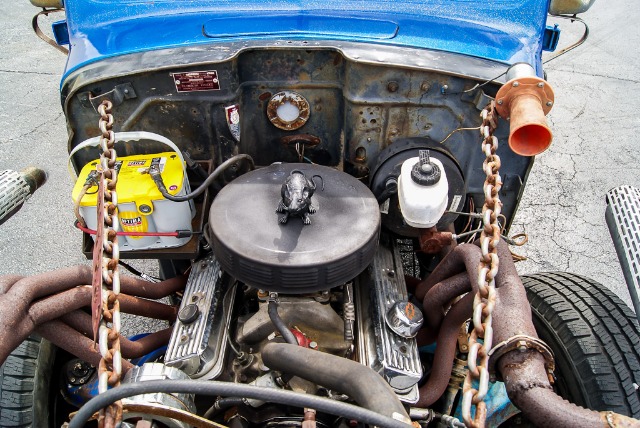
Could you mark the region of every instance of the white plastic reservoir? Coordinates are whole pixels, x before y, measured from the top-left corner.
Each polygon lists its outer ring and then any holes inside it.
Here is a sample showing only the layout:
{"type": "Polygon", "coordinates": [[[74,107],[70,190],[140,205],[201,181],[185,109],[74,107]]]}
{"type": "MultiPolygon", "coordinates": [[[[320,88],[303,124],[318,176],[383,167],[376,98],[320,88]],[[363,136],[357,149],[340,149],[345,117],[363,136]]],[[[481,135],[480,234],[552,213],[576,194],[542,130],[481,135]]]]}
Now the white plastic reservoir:
{"type": "Polygon", "coordinates": [[[406,223],[414,228],[429,228],[435,226],[446,210],[448,199],[448,183],[444,166],[438,159],[430,158],[427,150],[420,150],[420,157],[410,158],[402,164],[400,176],[398,182],[398,193],[401,212],[406,223]]]}

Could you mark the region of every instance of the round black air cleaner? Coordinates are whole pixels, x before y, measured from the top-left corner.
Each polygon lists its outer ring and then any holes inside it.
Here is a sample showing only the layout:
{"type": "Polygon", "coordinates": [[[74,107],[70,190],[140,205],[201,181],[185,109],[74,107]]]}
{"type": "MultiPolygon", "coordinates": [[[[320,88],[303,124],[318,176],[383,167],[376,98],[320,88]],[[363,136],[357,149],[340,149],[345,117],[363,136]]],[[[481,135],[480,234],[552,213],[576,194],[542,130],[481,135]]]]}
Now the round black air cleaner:
{"type": "MultiPolygon", "coordinates": [[[[323,290],[345,283],[361,273],[371,262],[377,247],[380,227],[380,216],[378,203],[369,189],[353,177],[345,173],[322,166],[306,164],[276,164],[244,174],[223,188],[213,202],[208,219],[215,254],[224,269],[237,279],[255,287],[270,291],[289,293],[305,293],[323,290]],[[312,186],[314,181],[317,187],[311,201],[318,211],[309,215],[310,224],[305,225],[301,216],[290,215],[285,225],[278,221],[285,214],[275,212],[281,200],[281,188],[293,171],[300,171],[312,186]]],[[[290,184],[294,186],[300,184],[302,176],[296,172],[296,181],[290,184]]]]}

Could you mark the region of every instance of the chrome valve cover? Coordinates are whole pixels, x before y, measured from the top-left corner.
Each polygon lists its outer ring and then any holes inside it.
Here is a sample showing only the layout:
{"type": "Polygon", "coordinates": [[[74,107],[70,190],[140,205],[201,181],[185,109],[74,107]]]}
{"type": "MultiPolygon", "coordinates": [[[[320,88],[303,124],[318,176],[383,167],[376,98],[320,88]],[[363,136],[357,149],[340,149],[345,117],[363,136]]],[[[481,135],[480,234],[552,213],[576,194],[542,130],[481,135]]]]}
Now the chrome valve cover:
{"type": "Polygon", "coordinates": [[[219,376],[223,370],[224,358],[227,346],[228,326],[235,297],[235,283],[230,280],[225,280],[220,265],[213,255],[209,256],[193,264],[180,307],[165,357],[165,362],[167,366],[179,368],[193,378],[213,379],[219,376]]]}
{"type": "MultiPolygon", "coordinates": [[[[359,361],[380,373],[397,393],[401,401],[414,404],[419,399],[417,384],[423,375],[416,339],[399,336],[387,324],[387,313],[399,302],[407,302],[408,296],[401,259],[399,252],[380,245],[368,270],[359,277],[355,292],[357,301],[358,349],[359,361]]],[[[419,310],[412,305],[414,310],[419,310]]]]}

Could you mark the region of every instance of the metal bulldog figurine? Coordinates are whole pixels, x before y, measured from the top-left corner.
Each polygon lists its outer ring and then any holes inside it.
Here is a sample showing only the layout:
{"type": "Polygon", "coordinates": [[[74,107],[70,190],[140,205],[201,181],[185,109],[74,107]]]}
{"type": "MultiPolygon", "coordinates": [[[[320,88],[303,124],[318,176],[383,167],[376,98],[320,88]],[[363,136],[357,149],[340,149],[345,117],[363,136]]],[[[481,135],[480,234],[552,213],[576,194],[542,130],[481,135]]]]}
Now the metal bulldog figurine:
{"type": "Polygon", "coordinates": [[[312,204],[311,199],[317,187],[312,178],[317,177],[322,180],[322,190],[324,190],[324,182],[321,176],[315,175],[308,179],[302,171],[298,170],[293,170],[287,178],[281,189],[281,199],[276,210],[277,213],[284,213],[284,216],[279,218],[279,223],[286,224],[290,216],[296,216],[301,217],[305,225],[312,224],[309,215],[315,213],[318,209],[312,204]]]}

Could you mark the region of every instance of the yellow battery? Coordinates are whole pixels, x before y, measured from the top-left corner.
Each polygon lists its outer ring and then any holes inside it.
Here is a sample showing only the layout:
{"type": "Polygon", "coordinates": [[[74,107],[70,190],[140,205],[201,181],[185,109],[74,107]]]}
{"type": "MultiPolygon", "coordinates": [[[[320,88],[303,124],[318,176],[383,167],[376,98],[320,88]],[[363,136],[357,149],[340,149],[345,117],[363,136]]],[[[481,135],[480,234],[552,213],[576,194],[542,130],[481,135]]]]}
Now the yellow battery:
{"type": "MultiPolygon", "coordinates": [[[[118,198],[118,213],[121,231],[130,232],[173,232],[179,230],[192,230],[191,223],[194,213],[193,202],[173,202],[164,198],[147,172],[152,165],[158,166],[168,191],[171,195],[184,195],[190,191],[185,172],[185,163],[176,152],[164,152],[155,154],[137,155],[117,158],[115,169],[119,172],[116,190],[118,198]]],[[[121,251],[173,247],[184,245],[191,238],[145,236],[120,236],[119,241],[121,251]]],[[[91,186],[80,202],[80,212],[88,227],[95,230],[97,225],[97,186],[91,186]]],[[[77,200],[90,175],[95,173],[100,160],[96,160],[87,164],[83,167],[75,184],[72,194],[73,201],[77,200]]]]}

